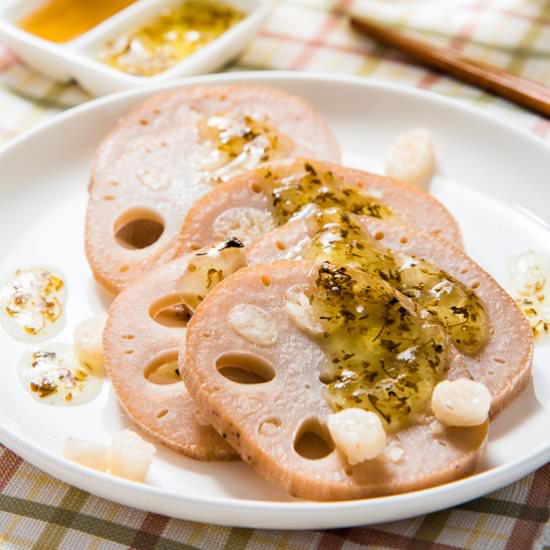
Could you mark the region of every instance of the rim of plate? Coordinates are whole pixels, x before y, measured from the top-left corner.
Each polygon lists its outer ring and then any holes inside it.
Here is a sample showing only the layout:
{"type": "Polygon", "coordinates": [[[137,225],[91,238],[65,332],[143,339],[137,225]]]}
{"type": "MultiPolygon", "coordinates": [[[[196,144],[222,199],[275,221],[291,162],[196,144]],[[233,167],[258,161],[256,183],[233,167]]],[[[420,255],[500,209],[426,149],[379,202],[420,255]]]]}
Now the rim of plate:
{"type": "Polygon", "coordinates": [[[528,140],[533,145],[550,155],[550,145],[526,129],[518,128],[506,120],[502,120],[456,98],[441,95],[425,90],[402,84],[386,81],[377,77],[363,77],[351,75],[336,75],[331,73],[278,70],[268,71],[260,70],[256,71],[239,71],[188,77],[167,82],[143,86],[93,99],[76,106],[71,107],[49,119],[40,122],[0,147],[0,158],[13,147],[17,146],[23,141],[63,121],[104,105],[126,99],[186,86],[237,81],[313,81],[321,84],[325,82],[371,88],[403,94],[429,101],[470,115],[505,129],[528,140]]]}
{"type": "MultiPolygon", "coordinates": [[[[59,455],[43,450],[37,445],[0,423],[0,438],[2,443],[31,463],[58,478],[57,472],[62,471],[70,475],[75,485],[82,485],[77,479],[87,479],[86,490],[96,481],[99,495],[104,485],[123,490],[126,494],[159,496],[190,504],[212,505],[218,507],[279,513],[296,512],[366,511],[370,508],[388,509],[401,507],[402,512],[393,511],[390,518],[376,521],[397,520],[459,504],[495,490],[524,476],[550,461],[550,439],[534,448],[521,458],[453,482],[413,492],[359,500],[320,502],[300,501],[278,502],[226,497],[214,497],[188,494],[166,488],[137,483],[89,469],[72,462],[59,455]],[[416,503],[416,512],[409,507],[416,503]]],[[[199,76],[122,92],[93,100],[64,112],[50,120],[45,121],[0,147],[0,164],[4,156],[38,134],[47,132],[53,127],[69,119],[77,119],[82,113],[124,100],[178,87],[213,83],[241,82],[270,83],[275,86],[282,81],[308,81],[355,86],[393,92],[422,99],[474,117],[528,140],[531,144],[550,156],[550,148],[541,140],[528,132],[453,99],[422,90],[380,80],[354,76],[345,76],[321,73],[305,73],[289,71],[243,71],[199,76]]],[[[363,524],[373,523],[364,516],[360,521],[337,522],[342,525],[363,524]]],[[[314,523],[322,523],[321,517],[314,523]]],[[[220,525],[225,522],[220,517],[220,525]]],[[[140,507],[136,501],[135,507],[140,507]]]]}

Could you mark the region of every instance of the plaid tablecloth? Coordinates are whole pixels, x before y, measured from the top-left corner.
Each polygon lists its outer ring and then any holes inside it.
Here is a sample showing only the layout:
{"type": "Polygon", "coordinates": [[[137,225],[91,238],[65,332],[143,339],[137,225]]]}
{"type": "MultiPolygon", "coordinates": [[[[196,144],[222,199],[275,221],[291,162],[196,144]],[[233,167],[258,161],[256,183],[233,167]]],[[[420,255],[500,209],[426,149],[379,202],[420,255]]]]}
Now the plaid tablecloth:
{"type": "MultiPolygon", "coordinates": [[[[486,550],[505,549],[550,548],[550,465],[505,489],[453,509],[409,520],[368,527],[325,531],[268,531],[218,527],[177,520],[131,509],[95,497],[67,485],[45,474],[0,445],[0,548],[77,549],[121,548],[152,549],[191,548],[295,548],[301,550],[317,548],[334,549],[359,547],[428,549],[473,548],[486,550]]],[[[403,83],[460,99],[536,135],[542,140],[550,141],[550,122],[480,91],[414,65],[402,56],[353,33],[343,13],[346,8],[369,13],[436,43],[450,45],[472,56],[546,83],[550,85],[550,0],[485,0],[476,2],[444,0],[381,0],[377,1],[345,0],[280,0],[266,26],[231,69],[287,69],[352,74],[403,83]]],[[[0,48],[0,144],[66,108],[89,99],[76,85],[60,86],[25,69],[10,52],[0,48]]]]}

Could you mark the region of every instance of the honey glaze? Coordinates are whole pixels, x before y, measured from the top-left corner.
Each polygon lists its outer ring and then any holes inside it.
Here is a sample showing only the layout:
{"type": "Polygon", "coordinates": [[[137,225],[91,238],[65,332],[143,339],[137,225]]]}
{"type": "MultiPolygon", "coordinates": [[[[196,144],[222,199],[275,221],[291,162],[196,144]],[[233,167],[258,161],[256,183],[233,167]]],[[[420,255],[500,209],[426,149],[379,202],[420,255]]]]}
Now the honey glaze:
{"type": "Polygon", "coordinates": [[[312,237],[311,243],[303,252],[303,257],[321,263],[315,282],[307,295],[313,317],[321,328],[321,344],[328,358],[321,368],[321,379],[327,384],[326,398],[334,410],[357,406],[379,414],[387,431],[399,429],[426,412],[435,385],[443,378],[447,368],[450,342],[462,353],[475,354],[486,344],[489,332],[489,322],[483,305],[473,291],[428,261],[392,251],[383,247],[364,230],[355,216],[362,215],[380,218],[394,217],[390,209],[375,198],[363,195],[355,188],[344,185],[330,172],[322,173],[306,162],[304,173],[282,180],[268,172],[266,179],[270,185],[274,218],[279,225],[306,215],[312,237]]]}
{"type": "Polygon", "coordinates": [[[310,249],[305,253],[306,259],[327,260],[337,265],[347,265],[368,273],[377,275],[396,289],[425,309],[425,314],[431,316],[435,322],[439,322],[451,338],[456,348],[463,353],[474,354],[481,349],[488,337],[489,324],[484,308],[474,292],[466,287],[459,281],[424,259],[418,258],[400,253],[394,253],[383,247],[368,235],[353,217],[337,208],[318,211],[312,219],[316,225],[310,249]]]}
{"type": "Polygon", "coordinates": [[[263,175],[268,187],[271,191],[274,217],[278,225],[282,225],[293,219],[310,213],[314,210],[323,210],[336,207],[350,213],[378,218],[386,218],[393,217],[392,211],[378,199],[360,193],[356,187],[344,183],[330,171],[320,171],[307,162],[304,162],[304,172],[284,178],[280,178],[270,170],[266,169],[263,175]]]}
{"type": "Polygon", "coordinates": [[[231,239],[195,253],[193,258],[189,263],[186,270],[178,282],[185,305],[193,311],[213,288],[224,279],[242,267],[246,265],[243,249],[244,245],[237,239],[231,239]]]}
{"type": "Polygon", "coordinates": [[[61,344],[49,344],[32,351],[28,351],[22,356],[17,369],[20,382],[24,389],[36,400],[45,404],[58,406],[79,405],[89,402],[97,396],[101,390],[103,379],[103,369],[98,367],[93,369],[86,365],[80,363],[74,354],[72,346],[61,344]]]}
{"type": "Polygon", "coordinates": [[[489,321],[483,305],[473,291],[451,276],[426,260],[402,254],[395,254],[398,269],[399,280],[394,283],[394,287],[423,307],[436,320],[443,326],[457,349],[464,354],[474,355],[483,347],[489,336],[489,321]]]}
{"type": "Polygon", "coordinates": [[[448,346],[444,331],[440,325],[418,315],[410,305],[380,278],[355,269],[324,262],[319,270],[310,299],[314,314],[319,320],[324,331],[322,345],[327,355],[327,362],[321,368],[321,379],[328,384],[326,396],[333,409],[338,410],[350,407],[367,409],[380,415],[387,431],[398,429],[425,410],[430,400],[433,389],[446,370],[448,346]]]}
{"type": "Polygon", "coordinates": [[[390,252],[373,241],[351,216],[336,209],[318,212],[313,220],[319,225],[305,258],[324,261],[309,299],[315,316],[323,328],[323,344],[330,360],[321,373],[329,383],[327,394],[329,402],[337,410],[348,407],[360,407],[379,413],[389,431],[404,426],[426,408],[435,385],[440,381],[446,369],[449,338],[462,353],[473,354],[480,350],[488,339],[488,320],[483,306],[474,293],[448,274],[424,260],[390,252]]]}
{"type": "Polygon", "coordinates": [[[276,130],[269,122],[267,116],[257,113],[218,113],[211,116],[203,117],[198,124],[199,135],[205,140],[212,145],[211,151],[203,161],[201,168],[208,171],[208,178],[215,183],[224,182],[241,172],[255,168],[262,163],[273,161],[288,157],[294,145],[292,139],[276,130]]]}
{"type": "Polygon", "coordinates": [[[18,26],[28,32],[46,40],[59,43],[63,43],[78,37],[134,2],[134,0],[96,0],[92,2],[79,0],[49,0],[18,22],[18,26]]]}
{"type": "Polygon", "coordinates": [[[245,17],[244,13],[226,4],[209,0],[188,0],[172,8],[165,8],[157,18],[141,28],[125,34],[108,43],[98,54],[100,60],[114,68],[135,76],[153,76],[166,70],[217,38],[245,17]]]}
{"type": "Polygon", "coordinates": [[[20,268],[0,282],[0,321],[7,333],[14,338],[34,342],[51,337],[61,329],[64,311],[66,295],[66,285],[62,275],[52,269],[43,267],[20,268]]]}
{"type": "Polygon", "coordinates": [[[527,250],[513,258],[510,263],[510,278],[509,285],[516,302],[531,325],[532,332],[535,337],[546,336],[550,335],[550,302],[549,298],[550,280],[550,259],[531,250],[527,250]]]}

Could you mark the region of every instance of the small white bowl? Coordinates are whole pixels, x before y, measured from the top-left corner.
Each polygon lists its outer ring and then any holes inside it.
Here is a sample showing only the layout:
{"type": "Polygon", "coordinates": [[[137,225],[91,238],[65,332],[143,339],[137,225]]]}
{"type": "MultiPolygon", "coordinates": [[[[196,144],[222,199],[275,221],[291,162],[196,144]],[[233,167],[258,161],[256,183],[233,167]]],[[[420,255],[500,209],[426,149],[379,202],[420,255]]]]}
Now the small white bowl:
{"type": "Polygon", "coordinates": [[[61,44],[39,38],[17,27],[17,21],[41,5],[46,0],[4,0],[0,6],[0,42],[12,49],[20,59],[39,72],[56,80],[64,82],[74,79],[91,94],[99,96],[141,86],[151,85],[186,76],[208,73],[216,70],[238,55],[259,29],[271,10],[273,0],[221,0],[226,3],[244,12],[246,17],[213,41],[165,71],[153,76],[146,77],[130,75],[106,65],[97,59],[99,51],[109,40],[140,27],[155,18],[163,8],[178,4],[186,0],[138,0],[74,40],[61,44]]]}

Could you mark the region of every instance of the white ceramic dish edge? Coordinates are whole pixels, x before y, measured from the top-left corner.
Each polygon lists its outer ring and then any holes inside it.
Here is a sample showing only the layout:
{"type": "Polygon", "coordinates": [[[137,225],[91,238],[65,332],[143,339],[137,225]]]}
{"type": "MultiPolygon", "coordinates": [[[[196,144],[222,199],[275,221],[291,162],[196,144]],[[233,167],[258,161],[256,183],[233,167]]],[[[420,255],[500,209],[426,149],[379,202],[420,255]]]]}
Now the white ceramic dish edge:
{"type": "Polygon", "coordinates": [[[155,488],[98,473],[59,457],[45,457],[23,438],[15,437],[0,425],[0,438],[4,444],[32,464],[57,478],[78,488],[109,500],[114,500],[121,504],[146,511],[203,523],[261,529],[291,529],[295,530],[339,528],[373,524],[404,519],[456,506],[515,482],[543,465],[550,459],[550,449],[546,447],[534,450],[529,458],[519,465],[511,464],[455,482],[421,491],[376,499],[376,509],[365,510],[365,500],[321,503],[306,502],[284,503],[270,503],[254,501],[240,501],[236,507],[232,499],[216,499],[214,508],[212,500],[198,496],[190,498],[173,491],[163,490],[166,494],[172,497],[169,501],[156,493],[155,488]],[[174,508],[172,499],[177,500],[186,512],[174,508]],[[480,477],[484,478],[484,489],[481,495],[479,489],[480,477]],[[293,510],[289,515],[289,505],[293,510]],[[117,496],[113,499],[114,490],[117,496]]]}

